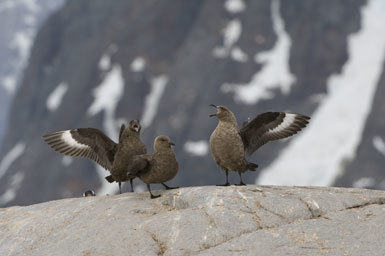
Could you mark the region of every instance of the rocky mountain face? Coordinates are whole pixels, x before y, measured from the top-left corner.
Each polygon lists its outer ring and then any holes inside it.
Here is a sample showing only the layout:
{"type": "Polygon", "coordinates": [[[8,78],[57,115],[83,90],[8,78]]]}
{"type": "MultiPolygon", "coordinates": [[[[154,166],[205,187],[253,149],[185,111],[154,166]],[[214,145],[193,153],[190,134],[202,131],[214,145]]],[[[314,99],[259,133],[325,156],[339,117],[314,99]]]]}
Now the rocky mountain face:
{"type": "Polygon", "coordinates": [[[0,36],[0,55],[1,59],[0,68],[0,100],[1,104],[0,113],[0,146],[2,141],[6,124],[10,103],[16,91],[19,82],[18,79],[21,75],[26,64],[30,48],[33,42],[34,37],[40,24],[55,10],[63,3],[63,0],[3,0],[0,4],[0,28],[2,32],[0,36]]]}
{"type": "Polygon", "coordinates": [[[5,255],[138,255],[255,255],[259,253],[266,255],[378,255],[385,251],[384,241],[385,236],[385,214],[384,209],[385,191],[340,188],[252,186],[244,187],[191,187],[168,191],[155,191],[162,194],[161,198],[151,200],[148,193],[126,193],[121,195],[74,198],[54,201],[23,207],[0,208],[0,254],[5,255]]]}
{"type": "MultiPolygon", "coordinates": [[[[208,104],[220,104],[228,106],[237,116],[239,124],[259,113],[270,111],[292,111],[312,116],[310,126],[300,134],[282,142],[268,143],[249,159],[260,166],[257,172],[244,175],[247,183],[311,185],[327,186],[332,185],[383,188],[383,168],[385,152],[383,121],[378,119],[384,108],[382,99],[384,84],[383,67],[385,40],[380,32],[384,23],[381,12],[385,7],[381,0],[318,1],[238,0],[210,1],[206,0],[188,1],[138,1],[70,0],[44,23],[34,41],[29,61],[13,103],[3,147],[0,156],[0,205],[28,204],[77,195],[90,188],[104,193],[116,191],[117,185],[110,186],[103,180],[107,173],[87,160],[64,158],[44,144],[40,136],[53,131],[83,127],[99,128],[116,141],[121,123],[140,118],[143,127],[142,137],[151,153],[154,136],[168,134],[177,145],[175,149],[180,165],[180,171],[170,185],[186,186],[223,183],[224,175],[216,166],[209,153],[208,138],[218,122],[208,117],[214,111],[208,104]]],[[[230,177],[233,183],[238,178],[235,174],[230,177]]]]}

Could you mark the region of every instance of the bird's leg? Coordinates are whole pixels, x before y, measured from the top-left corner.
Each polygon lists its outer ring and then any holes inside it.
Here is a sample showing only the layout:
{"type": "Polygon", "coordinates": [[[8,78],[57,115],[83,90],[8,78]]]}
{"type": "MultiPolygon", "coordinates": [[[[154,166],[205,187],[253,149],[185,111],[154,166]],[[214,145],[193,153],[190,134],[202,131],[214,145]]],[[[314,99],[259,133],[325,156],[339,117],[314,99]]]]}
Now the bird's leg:
{"type": "Polygon", "coordinates": [[[242,174],[239,170],[238,174],[239,172],[240,182],[241,183],[235,185],[239,186],[243,186],[247,185],[243,182],[241,174],[242,174]]]}
{"type": "Polygon", "coordinates": [[[121,182],[118,182],[119,188],[119,192],[121,195],[121,182]]]}
{"type": "Polygon", "coordinates": [[[134,192],[133,181],[133,179],[130,179],[131,191],[132,192],[134,192]]]}
{"type": "Polygon", "coordinates": [[[165,187],[166,190],[176,189],[180,187],[170,187],[164,183],[160,183],[165,187]]]}
{"type": "Polygon", "coordinates": [[[228,181],[228,170],[225,170],[226,178],[226,183],[222,185],[216,185],[219,186],[229,186],[230,184],[228,181]]]}
{"type": "Polygon", "coordinates": [[[151,191],[150,186],[150,184],[147,184],[147,187],[149,192],[151,196],[151,200],[152,199],[160,197],[160,195],[154,196],[151,191]]]}

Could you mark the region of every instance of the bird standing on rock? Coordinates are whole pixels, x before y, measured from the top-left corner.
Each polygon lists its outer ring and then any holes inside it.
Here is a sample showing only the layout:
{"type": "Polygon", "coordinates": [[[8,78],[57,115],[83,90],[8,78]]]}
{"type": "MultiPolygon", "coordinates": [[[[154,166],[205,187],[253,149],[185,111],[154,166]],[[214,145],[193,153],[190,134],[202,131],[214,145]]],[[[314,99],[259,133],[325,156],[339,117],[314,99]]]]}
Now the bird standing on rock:
{"type": "Polygon", "coordinates": [[[175,145],[168,136],[159,136],[155,138],[154,145],[154,153],[151,155],[147,154],[134,156],[127,169],[128,169],[127,178],[133,178],[137,177],[140,179],[146,184],[152,200],[154,198],[160,197],[160,195],[154,196],[151,191],[150,184],[161,184],[167,189],[174,189],[174,187],[167,186],[164,182],[168,181],[172,179],[176,176],[179,167],[176,158],[175,154],[171,147],[175,145]]]}
{"type": "Polygon", "coordinates": [[[228,175],[228,171],[237,171],[240,178],[240,183],[236,185],[245,185],[242,179],[242,173],[248,170],[255,171],[258,165],[247,161],[246,157],[251,155],[260,147],[269,141],[281,139],[294,135],[307,125],[310,117],[300,114],[280,112],[268,112],[258,115],[252,120],[244,124],[242,128],[239,129],[235,115],[226,106],[217,106],[212,104],[209,106],[216,107],[217,113],[209,116],[216,116],[219,121],[216,128],[210,137],[210,147],[211,153],[217,165],[226,172],[226,183],[222,186],[229,186],[228,175]]]}
{"type": "Polygon", "coordinates": [[[46,143],[56,151],[65,155],[76,157],[84,157],[93,160],[111,173],[111,175],[107,176],[106,180],[110,182],[118,182],[119,186],[119,191],[121,194],[121,183],[130,180],[131,186],[131,190],[133,192],[132,179],[127,179],[127,167],[133,157],[133,156],[147,153],[146,148],[140,137],[141,126],[138,120],[131,120],[127,128],[123,123],[120,130],[118,145],[102,132],[100,130],[93,128],[82,128],[71,130],[60,131],[42,136],[46,143]]]}

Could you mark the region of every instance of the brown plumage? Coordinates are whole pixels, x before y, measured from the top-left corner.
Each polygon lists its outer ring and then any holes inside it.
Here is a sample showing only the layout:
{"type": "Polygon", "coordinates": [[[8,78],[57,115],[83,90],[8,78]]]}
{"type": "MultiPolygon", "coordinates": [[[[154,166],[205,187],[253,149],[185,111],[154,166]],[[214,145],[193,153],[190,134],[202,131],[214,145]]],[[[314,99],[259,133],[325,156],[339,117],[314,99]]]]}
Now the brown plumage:
{"type": "Polygon", "coordinates": [[[154,153],[150,155],[148,154],[134,156],[128,167],[127,178],[132,178],[137,177],[143,181],[146,184],[152,199],[153,198],[157,198],[161,195],[155,196],[153,195],[150,188],[150,184],[161,184],[167,189],[174,189],[163,183],[174,178],[178,171],[178,163],[176,159],[176,155],[170,146],[176,145],[166,136],[157,136],[154,142],[154,153]]]}
{"type": "Polygon", "coordinates": [[[45,135],[43,138],[54,150],[65,155],[76,157],[84,157],[94,161],[110,172],[112,174],[108,176],[105,179],[110,182],[118,182],[120,194],[121,192],[121,183],[130,180],[131,186],[131,190],[133,192],[132,179],[126,179],[127,167],[133,157],[133,156],[147,153],[146,148],[140,137],[141,126],[138,120],[131,120],[127,128],[123,125],[121,126],[118,144],[113,141],[102,132],[100,130],[93,128],[83,128],[61,131],[45,135]]]}
{"type": "Polygon", "coordinates": [[[211,153],[218,166],[226,172],[226,182],[224,186],[230,185],[228,181],[228,171],[238,171],[240,178],[240,185],[244,185],[241,174],[248,170],[255,171],[258,165],[247,161],[246,157],[251,155],[260,147],[269,141],[281,139],[294,135],[307,125],[310,117],[300,114],[280,112],[268,112],[258,115],[252,120],[244,124],[242,128],[239,129],[235,115],[225,106],[221,106],[209,105],[217,108],[217,113],[209,116],[216,116],[219,121],[217,126],[210,138],[210,147],[211,153]]]}

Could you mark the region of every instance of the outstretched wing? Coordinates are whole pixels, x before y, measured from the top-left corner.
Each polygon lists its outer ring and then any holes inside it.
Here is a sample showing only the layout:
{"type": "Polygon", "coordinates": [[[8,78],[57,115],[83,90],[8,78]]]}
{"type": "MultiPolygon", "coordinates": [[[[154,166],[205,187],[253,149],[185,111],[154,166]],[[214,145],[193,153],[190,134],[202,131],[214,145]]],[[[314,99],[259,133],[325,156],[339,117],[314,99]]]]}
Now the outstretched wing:
{"type": "Polygon", "coordinates": [[[128,165],[128,175],[132,175],[137,176],[146,172],[151,168],[151,155],[143,154],[145,155],[138,155],[134,156],[128,165]]]}
{"type": "Polygon", "coordinates": [[[76,157],[84,157],[93,160],[107,170],[111,170],[117,144],[107,137],[104,133],[97,129],[93,128],[79,128],[79,129],[60,131],[42,136],[46,143],[56,151],[65,155],[76,157]]]}
{"type": "Polygon", "coordinates": [[[278,112],[267,112],[257,116],[251,121],[245,124],[240,130],[240,134],[243,141],[246,153],[250,155],[254,152],[260,147],[269,141],[276,140],[288,137],[294,135],[307,125],[310,117],[304,115],[292,113],[278,112]]]}

